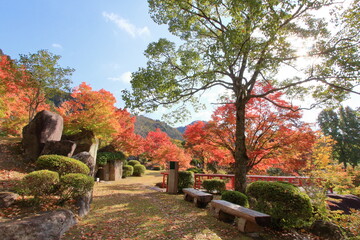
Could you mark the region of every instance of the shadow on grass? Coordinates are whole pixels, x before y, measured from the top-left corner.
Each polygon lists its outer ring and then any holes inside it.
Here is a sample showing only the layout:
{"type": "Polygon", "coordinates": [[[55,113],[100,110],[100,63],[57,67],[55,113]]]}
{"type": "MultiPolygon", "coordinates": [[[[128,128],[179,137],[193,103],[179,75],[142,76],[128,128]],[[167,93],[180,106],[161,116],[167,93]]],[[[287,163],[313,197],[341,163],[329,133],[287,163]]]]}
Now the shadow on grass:
{"type": "Polygon", "coordinates": [[[182,195],[169,195],[164,193],[152,191],[140,185],[129,184],[131,185],[103,186],[99,190],[103,195],[94,197],[92,212],[66,234],[63,239],[230,239],[252,239],[245,235],[241,234],[235,227],[229,224],[221,222],[209,215],[207,209],[201,209],[197,208],[191,203],[184,201],[182,195]],[[110,190],[111,194],[104,192],[110,190]]]}

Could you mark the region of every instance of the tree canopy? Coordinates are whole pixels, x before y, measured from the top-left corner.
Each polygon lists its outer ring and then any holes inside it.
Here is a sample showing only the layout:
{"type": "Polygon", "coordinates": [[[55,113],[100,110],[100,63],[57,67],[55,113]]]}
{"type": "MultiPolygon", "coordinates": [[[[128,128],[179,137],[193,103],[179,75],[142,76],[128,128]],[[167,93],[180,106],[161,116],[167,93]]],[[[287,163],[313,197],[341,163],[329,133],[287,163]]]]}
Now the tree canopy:
{"type": "Polygon", "coordinates": [[[69,78],[75,70],[68,67],[64,68],[59,65],[59,60],[61,57],[46,50],[39,50],[37,53],[21,54],[17,64],[26,71],[27,76],[26,87],[33,90],[27,93],[27,97],[29,100],[28,106],[29,122],[39,110],[39,105],[54,97],[63,95],[64,92],[70,92],[70,85],[71,81],[69,78]]]}
{"type": "Polygon", "coordinates": [[[182,118],[188,110],[185,103],[198,103],[197,98],[203,91],[216,86],[221,86],[232,94],[236,109],[235,180],[236,189],[244,192],[246,185],[246,171],[249,158],[246,146],[245,123],[246,104],[253,98],[262,98],[276,105],[268,96],[277,91],[285,91],[290,98],[312,96],[318,100],[317,104],[334,102],[346,98],[347,92],[357,92],[353,89],[359,84],[359,49],[355,47],[360,42],[357,27],[358,19],[356,8],[357,0],[352,2],[350,9],[338,15],[337,24],[342,26],[336,35],[329,31],[325,19],[316,16],[319,11],[334,4],[334,0],[284,0],[280,1],[266,0],[187,0],[183,1],[163,0],[149,0],[150,15],[157,24],[167,24],[171,33],[179,37],[182,43],[179,47],[167,39],[162,39],[149,45],[144,54],[148,59],[147,65],[131,75],[132,92],[125,90],[123,98],[129,107],[143,111],[155,111],[159,105],[171,106],[181,101],[176,117],[182,118]],[[254,93],[253,89],[258,85],[270,84],[274,87],[266,91],[254,93]],[[305,59],[306,64],[301,66],[299,59],[305,59]]]}
{"type": "Polygon", "coordinates": [[[358,111],[354,110],[349,107],[340,107],[337,112],[331,109],[329,110],[324,110],[319,114],[318,118],[318,122],[323,132],[326,136],[330,136],[335,142],[333,149],[333,156],[339,163],[343,163],[345,167],[349,164],[354,167],[360,163],[360,135],[360,116],[356,114],[358,111]]]}

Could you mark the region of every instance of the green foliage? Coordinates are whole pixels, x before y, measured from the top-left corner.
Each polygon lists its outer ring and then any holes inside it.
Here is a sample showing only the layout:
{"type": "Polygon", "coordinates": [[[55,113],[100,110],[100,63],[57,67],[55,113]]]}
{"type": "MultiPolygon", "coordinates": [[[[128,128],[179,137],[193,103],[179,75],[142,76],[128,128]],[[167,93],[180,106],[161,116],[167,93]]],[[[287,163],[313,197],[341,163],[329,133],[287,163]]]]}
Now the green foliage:
{"type": "Polygon", "coordinates": [[[123,168],[123,173],[122,177],[125,178],[133,175],[134,169],[135,168],[131,165],[124,165],[123,168]]]}
{"type": "Polygon", "coordinates": [[[241,206],[247,207],[249,206],[248,199],[246,195],[240,192],[236,191],[223,191],[221,195],[221,199],[232,203],[237,204],[241,206]]]}
{"type": "Polygon", "coordinates": [[[302,227],[307,224],[312,216],[312,206],[309,197],[304,193],[300,192],[300,189],[288,183],[280,182],[270,182],[258,181],[250,184],[247,189],[246,193],[249,198],[251,206],[256,210],[268,214],[272,216],[274,226],[287,228],[296,227],[302,227]]]}
{"type": "Polygon", "coordinates": [[[53,171],[58,172],[60,176],[70,173],[81,173],[87,175],[89,174],[90,170],[88,166],[82,162],[78,160],[71,158],[63,156],[57,155],[41,155],[36,162],[36,166],[40,169],[47,169],[53,171]]]}
{"type": "Polygon", "coordinates": [[[134,166],[137,165],[141,164],[139,161],[135,160],[130,160],[129,162],[128,160],[128,165],[134,166]]]}
{"type": "Polygon", "coordinates": [[[123,152],[98,152],[97,155],[96,163],[100,165],[105,165],[107,162],[112,161],[119,160],[123,161],[127,158],[126,157],[123,152]]]}
{"type": "Polygon", "coordinates": [[[17,63],[29,72],[31,77],[29,78],[27,84],[29,85],[26,87],[37,89],[37,94],[33,96],[29,96],[30,98],[30,102],[28,106],[30,121],[36,113],[40,104],[48,99],[65,95],[70,89],[71,80],[69,78],[75,70],[68,67],[67,68],[63,68],[59,66],[59,61],[61,56],[53,54],[46,50],[40,50],[36,53],[25,55],[21,54],[17,63]],[[45,95],[45,98],[41,97],[41,95],[45,95]]]}
{"type": "Polygon", "coordinates": [[[282,169],[273,167],[271,167],[266,170],[266,171],[268,175],[273,176],[282,176],[284,175],[284,171],[283,173],[282,169]]]}
{"type": "Polygon", "coordinates": [[[145,174],[146,170],[145,166],[140,164],[137,164],[133,166],[133,176],[141,176],[145,174]]]}
{"type": "Polygon", "coordinates": [[[24,194],[27,194],[35,196],[35,197],[47,195],[52,194],[55,189],[56,186],[59,182],[59,175],[57,172],[46,170],[38,170],[40,171],[35,171],[28,174],[23,178],[20,191],[24,194]]]}
{"type": "Polygon", "coordinates": [[[357,113],[357,111],[353,110],[349,107],[344,108],[340,107],[336,113],[334,110],[324,110],[319,114],[318,118],[318,122],[323,132],[327,136],[329,136],[336,141],[335,145],[333,148],[333,157],[341,163],[343,163],[345,167],[349,164],[354,167],[360,163],[360,134],[359,136],[360,128],[360,117],[357,113]]]}
{"type": "Polygon", "coordinates": [[[213,193],[221,193],[226,190],[226,184],[224,180],[220,179],[207,179],[202,182],[202,185],[208,192],[213,193]]]}
{"type": "Polygon", "coordinates": [[[183,188],[192,188],[194,185],[194,173],[189,171],[179,171],[178,174],[178,191],[181,193],[183,188]]]}
{"type": "Polygon", "coordinates": [[[187,171],[190,171],[194,173],[204,173],[203,169],[195,167],[191,167],[193,168],[188,168],[187,171]]]}
{"type": "Polygon", "coordinates": [[[64,200],[74,199],[78,197],[82,196],[92,189],[94,184],[94,180],[93,177],[86,175],[78,173],[72,173],[64,175],[60,178],[61,188],[60,186],[61,198],[64,202],[64,200]]]}

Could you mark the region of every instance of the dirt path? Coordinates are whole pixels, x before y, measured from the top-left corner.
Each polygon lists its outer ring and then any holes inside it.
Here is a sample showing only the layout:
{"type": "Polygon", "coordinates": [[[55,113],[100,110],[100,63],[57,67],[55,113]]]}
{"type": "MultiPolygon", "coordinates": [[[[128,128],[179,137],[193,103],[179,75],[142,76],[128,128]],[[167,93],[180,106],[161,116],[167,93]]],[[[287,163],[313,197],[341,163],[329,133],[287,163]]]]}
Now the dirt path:
{"type": "Polygon", "coordinates": [[[239,239],[253,239],[239,233],[234,226],[219,221],[208,214],[208,210],[196,208],[192,203],[187,202],[182,199],[182,195],[169,195],[165,193],[156,191],[151,186],[156,182],[162,181],[159,173],[151,172],[148,176],[139,178],[133,177],[120,181],[112,183],[96,183],[91,213],[65,235],[63,239],[230,239],[234,240],[239,239]]]}

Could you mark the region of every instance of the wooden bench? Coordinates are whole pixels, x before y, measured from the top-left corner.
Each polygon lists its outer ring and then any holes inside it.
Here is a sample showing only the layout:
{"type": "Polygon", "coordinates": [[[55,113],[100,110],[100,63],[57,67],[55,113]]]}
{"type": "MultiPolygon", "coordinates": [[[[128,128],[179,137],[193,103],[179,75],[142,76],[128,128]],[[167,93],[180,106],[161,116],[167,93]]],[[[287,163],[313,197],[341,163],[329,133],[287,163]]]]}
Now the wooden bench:
{"type": "Polygon", "coordinates": [[[264,226],[269,226],[271,220],[271,216],[266,214],[249,209],[236,204],[231,203],[227,201],[221,200],[212,200],[210,204],[210,209],[213,215],[220,220],[227,222],[234,222],[234,219],[238,229],[242,232],[257,232],[262,231],[264,226]]]}
{"type": "Polygon", "coordinates": [[[213,199],[213,195],[208,193],[203,192],[192,188],[184,188],[182,190],[184,194],[184,200],[191,202],[194,202],[197,207],[201,208],[205,208],[209,202],[213,199]]]}

